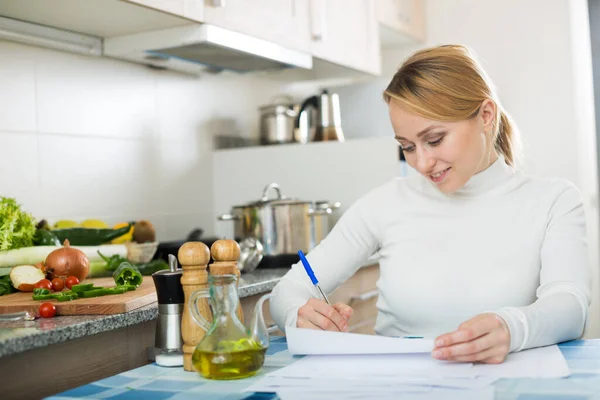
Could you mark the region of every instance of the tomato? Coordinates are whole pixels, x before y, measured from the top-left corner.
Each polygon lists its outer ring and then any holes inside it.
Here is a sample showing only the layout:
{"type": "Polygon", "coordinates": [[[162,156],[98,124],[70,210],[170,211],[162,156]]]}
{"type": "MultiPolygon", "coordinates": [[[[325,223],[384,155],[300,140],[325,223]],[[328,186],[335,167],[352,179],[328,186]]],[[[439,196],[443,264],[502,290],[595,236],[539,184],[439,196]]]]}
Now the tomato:
{"type": "Polygon", "coordinates": [[[47,289],[51,291],[53,290],[53,287],[51,281],[47,279],[43,279],[39,281],[34,285],[34,288],[42,288],[47,289]]]}
{"type": "Polygon", "coordinates": [[[68,289],[71,289],[72,286],[80,283],[79,279],[77,277],[73,276],[68,276],[65,283],[68,289]]]}
{"type": "Polygon", "coordinates": [[[44,318],[50,318],[54,317],[56,313],[56,309],[54,305],[51,303],[45,302],[47,303],[42,303],[39,308],[39,314],[44,318]]]}
{"type": "Polygon", "coordinates": [[[62,291],[64,287],[64,283],[65,284],[62,278],[54,278],[51,282],[52,286],[54,291],[62,291]]]}

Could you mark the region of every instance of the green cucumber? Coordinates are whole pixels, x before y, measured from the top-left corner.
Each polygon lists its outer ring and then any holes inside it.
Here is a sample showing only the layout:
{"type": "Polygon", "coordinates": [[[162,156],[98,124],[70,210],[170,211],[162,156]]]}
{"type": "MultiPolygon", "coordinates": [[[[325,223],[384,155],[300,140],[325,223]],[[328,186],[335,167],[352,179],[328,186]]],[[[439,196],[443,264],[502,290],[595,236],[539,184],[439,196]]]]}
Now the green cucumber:
{"type": "Polygon", "coordinates": [[[124,227],[116,229],[103,228],[99,229],[78,227],[72,228],[56,229],[51,231],[58,239],[60,243],[64,243],[65,239],[68,239],[71,246],[83,245],[84,246],[92,246],[101,245],[110,242],[110,241],[126,234],[129,232],[133,224],[131,223],[124,227]]]}

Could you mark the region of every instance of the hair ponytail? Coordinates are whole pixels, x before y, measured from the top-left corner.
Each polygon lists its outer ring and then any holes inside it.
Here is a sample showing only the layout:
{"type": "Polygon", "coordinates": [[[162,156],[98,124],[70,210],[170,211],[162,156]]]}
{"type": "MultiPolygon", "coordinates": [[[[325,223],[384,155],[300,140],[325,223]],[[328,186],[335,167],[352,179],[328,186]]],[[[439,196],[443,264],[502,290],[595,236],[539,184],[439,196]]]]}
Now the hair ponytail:
{"type": "Polygon", "coordinates": [[[504,156],[505,160],[508,165],[515,166],[516,158],[516,150],[518,146],[518,138],[516,134],[516,129],[511,119],[504,111],[500,110],[499,113],[500,117],[495,145],[496,150],[504,156]]]}

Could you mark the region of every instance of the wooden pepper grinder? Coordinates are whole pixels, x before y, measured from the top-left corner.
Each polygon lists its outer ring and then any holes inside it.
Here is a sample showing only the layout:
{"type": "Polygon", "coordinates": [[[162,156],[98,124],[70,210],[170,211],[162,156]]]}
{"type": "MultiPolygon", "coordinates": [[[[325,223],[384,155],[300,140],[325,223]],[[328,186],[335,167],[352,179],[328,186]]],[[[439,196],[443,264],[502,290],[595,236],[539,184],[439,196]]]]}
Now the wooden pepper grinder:
{"type": "MultiPolygon", "coordinates": [[[[207,267],[210,260],[210,252],[208,246],[201,242],[186,242],[178,249],[178,256],[179,262],[183,269],[181,280],[185,299],[181,325],[182,338],[184,342],[183,346],[184,360],[184,370],[189,371],[195,371],[192,361],[192,355],[197,345],[202,339],[206,332],[194,322],[188,308],[189,304],[189,300],[193,292],[199,289],[208,287],[208,278],[207,267]]],[[[197,301],[197,306],[201,315],[205,317],[208,321],[212,321],[212,315],[207,298],[202,298],[197,301]]]]}
{"type": "MultiPolygon", "coordinates": [[[[240,271],[237,266],[237,261],[240,255],[240,248],[238,244],[235,240],[225,239],[217,240],[211,247],[211,255],[214,261],[209,268],[211,275],[223,275],[227,274],[236,275],[238,279],[236,284],[239,286],[240,271]]],[[[237,314],[240,321],[244,323],[241,303],[238,303],[237,314]]]]}

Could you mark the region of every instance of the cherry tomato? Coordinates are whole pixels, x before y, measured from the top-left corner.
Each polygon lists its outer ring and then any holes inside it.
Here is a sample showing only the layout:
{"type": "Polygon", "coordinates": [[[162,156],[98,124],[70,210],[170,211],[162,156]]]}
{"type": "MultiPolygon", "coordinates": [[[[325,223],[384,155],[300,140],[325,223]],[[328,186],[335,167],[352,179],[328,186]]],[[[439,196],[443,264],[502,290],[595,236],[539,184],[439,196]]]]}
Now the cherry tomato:
{"type": "Polygon", "coordinates": [[[51,303],[45,302],[47,303],[42,303],[39,308],[39,314],[44,318],[50,318],[54,317],[56,313],[56,309],[54,305],[51,303]]]}
{"type": "Polygon", "coordinates": [[[64,283],[65,284],[62,278],[54,278],[51,282],[52,286],[54,291],[62,291],[64,287],[64,283]]]}
{"type": "Polygon", "coordinates": [[[80,283],[79,279],[77,277],[73,276],[68,276],[65,283],[68,289],[71,289],[72,286],[80,283]]]}
{"type": "Polygon", "coordinates": [[[53,287],[51,281],[47,279],[43,279],[39,281],[34,285],[34,288],[42,288],[47,289],[51,291],[53,290],[53,287]]]}

